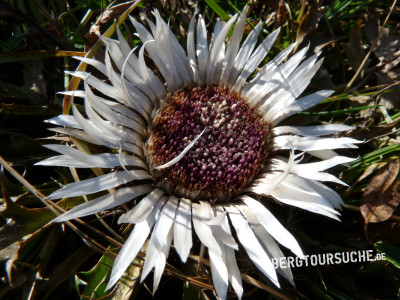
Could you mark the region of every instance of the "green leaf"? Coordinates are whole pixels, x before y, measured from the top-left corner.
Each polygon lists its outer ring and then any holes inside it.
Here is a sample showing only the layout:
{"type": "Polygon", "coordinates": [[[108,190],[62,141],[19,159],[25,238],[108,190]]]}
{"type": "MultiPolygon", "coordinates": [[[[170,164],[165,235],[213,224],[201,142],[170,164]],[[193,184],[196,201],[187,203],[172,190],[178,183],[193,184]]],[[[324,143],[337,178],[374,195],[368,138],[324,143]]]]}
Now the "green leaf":
{"type": "Polygon", "coordinates": [[[354,299],[353,296],[347,295],[344,292],[340,291],[339,290],[332,287],[329,287],[328,290],[329,295],[331,295],[334,299],[341,300],[350,300],[354,299]]]}
{"type": "Polygon", "coordinates": [[[379,242],[374,245],[377,252],[384,255],[386,260],[392,264],[396,267],[400,269],[400,248],[391,244],[382,242],[379,242]]]}
{"type": "Polygon", "coordinates": [[[362,165],[367,166],[371,165],[373,163],[379,162],[384,158],[388,157],[392,155],[398,155],[400,151],[400,145],[398,144],[393,144],[366,154],[355,161],[351,163],[352,167],[351,169],[354,168],[358,167],[362,165]]]}
{"type": "MultiPolygon", "coordinates": [[[[4,101],[1,105],[1,114],[7,114],[9,110],[16,110],[15,106],[17,106],[16,104],[28,105],[43,106],[48,105],[49,99],[45,96],[27,87],[16,85],[2,81],[0,81],[0,93],[1,97],[0,99],[4,101]],[[7,104],[7,102],[11,102],[12,100],[13,104],[7,104]]],[[[21,109],[21,114],[28,114],[37,115],[36,108],[30,107],[24,107],[21,109]],[[25,110],[25,112],[22,111],[25,110]]]]}
{"type": "Polygon", "coordinates": [[[9,222],[0,228],[0,249],[7,247],[16,242],[22,240],[28,235],[33,233],[41,228],[51,220],[55,217],[54,213],[47,208],[38,208],[32,209],[23,207],[16,204],[12,201],[6,197],[4,197],[6,205],[0,212],[4,218],[8,218],[14,220],[11,222],[9,222]]]}
{"type": "Polygon", "coordinates": [[[3,63],[15,62],[20,61],[40,59],[46,58],[59,57],[81,56],[85,56],[85,52],[72,51],[50,50],[36,50],[38,51],[16,52],[5,54],[0,55],[0,64],[3,63]]]}
{"type": "Polygon", "coordinates": [[[332,300],[335,298],[333,298],[327,294],[326,290],[324,290],[321,286],[314,282],[308,279],[306,279],[304,283],[307,288],[307,289],[312,296],[313,294],[313,298],[317,299],[326,300],[332,300]]]}
{"type": "Polygon", "coordinates": [[[218,4],[215,0],[205,0],[206,2],[220,18],[224,20],[228,20],[230,17],[218,4]]]}
{"type": "Polygon", "coordinates": [[[60,106],[54,105],[32,106],[34,105],[18,105],[14,104],[12,105],[7,106],[2,110],[2,114],[5,115],[20,117],[29,116],[40,116],[45,119],[48,119],[57,115],[60,114],[61,108],[60,110],[60,106]]]}
{"type": "Polygon", "coordinates": [[[97,263],[90,271],[84,272],[79,273],[79,279],[84,281],[88,284],[84,288],[81,295],[81,299],[95,298],[96,299],[101,297],[107,294],[105,290],[107,283],[109,274],[114,261],[115,260],[109,257],[110,256],[103,255],[97,263]]]}
{"type": "Polygon", "coordinates": [[[30,164],[32,161],[36,161],[38,158],[42,158],[51,155],[53,152],[41,146],[43,145],[34,139],[22,134],[18,133],[11,132],[5,131],[0,131],[0,152],[5,160],[12,162],[17,162],[20,164],[30,164]]]}
{"type": "Polygon", "coordinates": [[[329,8],[326,13],[326,17],[329,19],[333,18],[336,15],[342,11],[349,5],[350,5],[353,0],[349,0],[341,1],[336,0],[329,8]]]}
{"type": "Polygon", "coordinates": [[[380,163],[385,159],[393,156],[398,157],[400,153],[400,144],[393,144],[374,151],[366,154],[360,157],[356,161],[351,162],[351,166],[348,171],[343,177],[343,181],[350,183],[354,182],[358,177],[362,175],[367,168],[373,164],[380,163]]]}
{"type": "Polygon", "coordinates": [[[56,298],[53,293],[57,293],[59,296],[62,289],[59,288],[62,284],[68,280],[74,283],[75,274],[79,267],[84,263],[91,258],[91,256],[95,253],[93,249],[89,248],[87,245],[83,245],[75,251],[69,254],[67,258],[64,258],[62,262],[52,268],[47,281],[42,281],[40,287],[41,288],[37,290],[39,295],[43,295],[42,298],[37,299],[59,299],[58,297],[56,298]]]}

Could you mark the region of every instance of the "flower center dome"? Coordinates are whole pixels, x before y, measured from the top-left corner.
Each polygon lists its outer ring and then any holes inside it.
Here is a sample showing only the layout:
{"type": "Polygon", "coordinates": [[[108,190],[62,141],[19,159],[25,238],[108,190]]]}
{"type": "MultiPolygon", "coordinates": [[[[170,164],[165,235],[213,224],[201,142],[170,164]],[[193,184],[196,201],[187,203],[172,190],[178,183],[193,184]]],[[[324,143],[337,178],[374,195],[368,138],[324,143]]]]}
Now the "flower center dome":
{"type": "Polygon", "coordinates": [[[271,139],[269,127],[254,110],[241,98],[239,94],[222,85],[213,85],[209,86],[186,87],[176,92],[169,93],[156,112],[152,123],[147,132],[146,151],[151,173],[156,179],[158,185],[169,193],[194,200],[227,201],[241,191],[259,173],[266,158],[271,139]],[[204,132],[194,145],[178,162],[167,168],[159,169],[154,168],[170,161],[179,155],[204,129],[204,132]]]}

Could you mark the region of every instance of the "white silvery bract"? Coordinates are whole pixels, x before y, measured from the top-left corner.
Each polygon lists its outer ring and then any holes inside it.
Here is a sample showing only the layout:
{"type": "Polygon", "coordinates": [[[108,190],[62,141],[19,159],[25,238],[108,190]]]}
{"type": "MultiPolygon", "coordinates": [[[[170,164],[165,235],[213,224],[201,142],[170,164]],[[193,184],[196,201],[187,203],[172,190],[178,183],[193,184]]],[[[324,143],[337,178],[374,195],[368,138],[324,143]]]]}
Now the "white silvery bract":
{"type": "MultiPolygon", "coordinates": [[[[203,16],[195,14],[188,28],[186,51],[180,44],[158,12],[154,10],[155,22],[146,20],[150,29],[130,18],[143,45],[137,49],[130,48],[118,29],[118,40],[101,37],[106,46],[104,63],[91,58],[77,58],[95,68],[109,79],[105,82],[88,73],[79,71],[69,73],[84,79],[84,90],[64,93],[85,99],[85,117],[73,106],[73,115],[61,115],[48,121],[58,126],[53,131],[72,136],[110,151],[102,153],[88,154],[68,145],[46,145],[61,155],[42,160],[40,165],[82,168],[101,168],[106,171],[104,175],[68,184],[50,195],[50,199],[88,195],[104,191],[104,195],[77,206],[56,218],[53,222],[61,222],[111,209],[136,199],[137,204],[119,218],[119,223],[130,223],[135,225],[114,263],[108,287],[113,287],[149,238],[142,274],[142,281],[154,267],[154,292],[158,287],[172,243],[184,263],[191,252],[193,232],[207,248],[215,288],[219,298],[226,299],[229,282],[240,299],[243,293],[241,276],[235,255],[240,243],[255,266],[276,286],[280,286],[271,258],[284,256],[277,243],[287,248],[300,258],[304,257],[298,242],[258,199],[269,197],[284,203],[338,220],[338,210],[343,203],[337,193],[319,181],[346,184],[324,171],[339,164],[346,164],[354,159],[337,155],[333,149],[352,148],[359,141],[349,138],[325,137],[352,128],[346,125],[278,126],[281,121],[321,102],[334,92],[325,90],[299,98],[322,63],[318,53],[306,58],[307,46],[289,57],[296,45],[291,45],[264,65],[260,66],[279,34],[279,28],[258,43],[258,37],[261,30],[261,22],[242,40],[246,17],[245,8],[242,13],[234,16],[224,24],[217,21],[209,43],[203,16]],[[252,113],[257,114],[257,122],[268,127],[268,146],[264,152],[268,154],[258,168],[255,176],[234,194],[227,190],[218,194],[218,201],[201,199],[202,191],[185,191],[185,186],[176,188],[179,193],[173,194],[174,177],[161,184],[155,173],[173,168],[195,152],[212,138],[210,126],[216,131],[227,118],[233,124],[239,121],[228,115],[198,128],[185,142],[178,153],[162,166],[153,166],[148,152],[152,143],[146,134],[168,95],[172,95],[179,100],[177,92],[187,87],[202,87],[192,94],[201,93],[210,85],[227,92],[225,96],[239,95],[235,101],[244,101],[252,113]],[[146,52],[157,70],[157,74],[151,70],[145,60],[146,52]],[[305,155],[315,157],[311,163],[300,163],[305,155]],[[228,42],[227,35],[235,23],[234,30],[228,42]]],[[[216,173],[209,172],[199,179],[205,186],[218,172],[218,162],[210,162],[216,173]]],[[[238,104],[228,107],[227,101],[221,101],[216,111],[234,111],[238,104]]],[[[276,270],[292,283],[293,277],[289,268],[276,270]]],[[[234,175],[240,173],[239,163],[226,168],[234,175]]],[[[254,167],[243,158],[240,162],[247,166],[254,167]]]]}

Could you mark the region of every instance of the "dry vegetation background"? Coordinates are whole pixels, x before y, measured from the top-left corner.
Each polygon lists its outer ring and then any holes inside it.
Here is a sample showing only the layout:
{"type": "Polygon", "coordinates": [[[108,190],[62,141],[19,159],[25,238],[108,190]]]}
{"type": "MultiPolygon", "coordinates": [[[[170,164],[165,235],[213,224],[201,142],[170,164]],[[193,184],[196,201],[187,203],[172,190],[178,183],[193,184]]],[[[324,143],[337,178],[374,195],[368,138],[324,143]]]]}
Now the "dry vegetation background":
{"type": "MultiPolygon", "coordinates": [[[[97,0],[76,1],[46,0],[0,0],[0,196],[1,205],[0,226],[0,299],[167,299],[215,299],[207,261],[198,268],[195,250],[188,264],[183,265],[172,249],[159,290],[153,297],[151,293],[152,276],[141,285],[136,280],[141,268],[141,260],[137,259],[129,269],[129,273],[111,294],[104,291],[114,258],[129,230],[116,225],[117,211],[109,211],[95,217],[89,217],[60,226],[48,224],[58,211],[83,202],[81,198],[64,199],[54,204],[44,198],[61,185],[75,180],[69,169],[34,167],[34,163],[53,154],[40,145],[69,139],[59,136],[54,139],[43,121],[68,110],[71,99],[64,99],[56,92],[78,87],[79,82],[64,74],[64,70],[75,70],[79,64],[70,56],[90,54],[102,58],[96,33],[112,35],[116,19],[122,21],[128,8],[135,18],[151,17],[152,7],[157,7],[181,42],[185,43],[187,26],[194,11],[198,8],[211,28],[218,17],[224,21],[244,7],[246,1],[186,1],[180,0],[144,1],[133,9],[132,2],[97,0]]],[[[398,299],[400,284],[400,214],[397,208],[400,197],[400,140],[398,136],[400,115],[400,7],[396,1],[312,0],[308,1],[249,0],[248,31],[258,22],[264,22],[264,37],[279,25],[283,29],[267,60],[296,40],[303,47],[309,43],[312,49],[321,50],[325,61],[306,93],[321,89],[334,89],[336,94],[313,109],[299,114],[287,122],[293,124],[342,123],[356,127],[348,135],[365,141],[356,152],[344,152],[347,156],[359,157],[350,166],[333,169],[350,187],[334,187],[342,196],[346,204],[341,223],[288,207],[274,207],[274,212],[298,240],[305,253],[310,254],[371,250],[375,253],[385,253],[387,260],[324,266],[293,268],[296,288],[282,280],[282,290],[277,290],[244,258],[241,264],[246,299],[398,299]]],[[[127,21],[120,27],[132,46],[139,42],[127,21]]],[[[94,175],[88,172],[79,174],[81,179],[94,175]]]]}

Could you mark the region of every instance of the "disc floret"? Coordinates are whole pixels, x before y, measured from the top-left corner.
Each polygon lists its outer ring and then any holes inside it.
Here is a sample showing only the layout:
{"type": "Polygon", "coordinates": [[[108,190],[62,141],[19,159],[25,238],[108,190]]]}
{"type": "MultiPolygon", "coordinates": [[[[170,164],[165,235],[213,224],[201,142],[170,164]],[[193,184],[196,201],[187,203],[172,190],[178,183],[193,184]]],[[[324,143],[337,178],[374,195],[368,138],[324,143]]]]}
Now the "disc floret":
{"type": "Polygon", "coordinates": [[[176,194],[196,200],[207,199],[214,201],[224,201],[228,200],[238,193],[258,174],[267,155],[270,138],[270,133],[268,125],[262,121],[257,112],[246,103],[239,94],[222,85],[215,85],[208,86],[186,87],[174,93],[169,93],[155,114],[154,120],[148,131],[147,151],[153,175],[164,189],[176,194]],[[181,153],[187,145],[201,133],[205,128],[204,132],[197,142],[183,158],[169,168],[156,171],[155,167],[163,164],[173,159],[181,153]]]}

